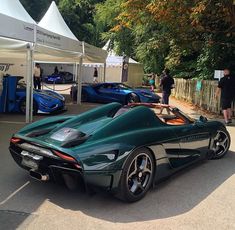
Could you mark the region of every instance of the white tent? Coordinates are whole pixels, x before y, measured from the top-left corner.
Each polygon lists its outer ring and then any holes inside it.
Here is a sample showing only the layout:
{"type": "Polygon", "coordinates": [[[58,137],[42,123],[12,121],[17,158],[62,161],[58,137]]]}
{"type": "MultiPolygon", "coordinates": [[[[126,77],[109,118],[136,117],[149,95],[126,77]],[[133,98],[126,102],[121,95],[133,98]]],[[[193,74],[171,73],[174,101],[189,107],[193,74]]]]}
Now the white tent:
{"type": "MultiPolygon", "coordinates": [[[[102,65],[98,63],[95,64],[85,63],[83,73],[83,82],[92,82],[93,78],[92,77],[95,65],[98,69],[99,76],[98,80],[100,81],[111,82],[122,82],[122,77],[123,61],[124,57],[122,56],[117,55],[114,50],[110,49],[110,40],[105,44],[106,45],[102,48],[108,52],[108,56],[106,60],[106,64],[102,65]],[[100,76],[104,75],[105,77],[103,78],[100,76]]],[[[137,87],[141,85],[142,85],[142,80],[144,75],[143,66],[142,64],[138,62],[131,58],[129,58],[128,71],[128,79],[125,83],[133,87],[137,87]]]]}
{"type": "MultiPolygon", "coordinates": [[[[74,36],[64,21],[55,3],[53,2],[45,15],[38,25],[35,22],[25,10],[24,8],[18,0],[0,0],[0,23],[1,27],[0,36],[0,56],[4,57],[10,57],[25,60],[27,72],[27,103],[26,122],[32,122],[32,94],[33,90],[32,83],[32,77],[33,60],[44,61],[80,63],[79,75],[81,76],[82,59],[85,57],[87,61],[95,61],[102,62],[106,59],[107,53],[95,47],[80,41],[74,36]]],[[[77,90],[79,95],[78,100],[81,96],[81,91],[77,90]]],[[[76,74],[78,71],[76,67],[76,74]]]]}
{"type": "Polygon", "coordinates": [[[28,14],[24,8],[18,0],[0,0],[0,25],[1,29],[0,32],[0,36],[3,37],[26,41],[33,42],[34,40],[34,26],[35,22],[28,14]]]}
{"type": "Polygon", "coordinates": [[[37,29],[37,38],[36,42],[37,46],[53,47],[57,49],[60,49],[69,51],[78,52],[82,54],[83,52],[82,42],[79,41],[71,31],[65,22],[58,9],[54,1],[53,1],[45,14],[41,20],[38,24],[37,29]]]}
{"type": "Polygon", "coordinates": [[[104,63],[107,56],[107,52],[102,49],[88,44],[84,42],[80,42],[72,32],[67,25],[60,13],[57,7],[55,2],[53,1],[44,16],[38,24],[37,35],[37,44],[45,45],[49,44],[49,46],[54,46],[55,48],[59,48],[62,46],[64,50],[79,52],[83,54],[83,59],[85,62],[89,62],[104,63]],[[61,36],[63,37],[58,38],[54,38],[54,41],[48,41],[49,37],[47,35],[42,38],[43,29],[61,36]],[[44,43],[42,44],[42,39],[44,43]]]}
{"type": "MultiPolygon", "coordinates": [[[[44,16],[38,24],[38,30],[43,29],[55,33],[59,33],[59,35],[63,37],[52,42],[48,43],[53,45],[58,46],[58,41],[62,41],[62,39],[67,37],[66,43],[60,42],[64,49],[77,51],[83,54],[79,61],[79,70],[78,86],[78,94],[77,98],[78,105],[81,101],[81,85],[82,65],[83,61],[91,63],[92,62],[105,63],[106,58],[107,56],[107,52],[101,49],[88,44],[84,42],[80,42],[71,31],[65,22],[58,9],[54,1],[53,1],[50,6],[48,10],[44,16]]],[[[39,36],[37,30],[37,44],[40,43],[41,45],[41,40],[39,36]]],[[[43,39],[44,42],[48,40],[43,39]]],[[[77,68],[77,61],[76,63],[76,70],[77,68]]]]}
{"type": "MultiPolygon", "coordinates": [[[[121,82],[122,80],[122,73],[124,57],[122,56],[117,55],[113,49],[110,49],[110,39],[105,45],[103,48],[104,50],[108,51],[108,56],[106,62],[106,77],[105,81],[112,82],[121,82]]],[[[128,78],[126,82],[125,83],[133,87],[137,87],[141,85],[142,85],[142,80],[144,75],[143,66],[142,64],[138,62],[131,58],[129,58],[128,61],[128,78]]]]}
{"type": "MultiPolygon", "coordinates": [[[[13,59],[15,57],[23,60],[24,63],[26,63],[27,73],[28,75],[32,75],[32,64],[31,60],[32,52],[31,50],[34,39],[34,28],[35,24],[34,20],[30,17],[21,4],[18,0],[0,0],[0,24],[1,28],[0,33],[0,56],[5,58],[7,55],[11,55],[13,59]]],[[[30,104],[31,99],[31,90],[32,86],[27,87],[27,103],[30,104]]],[[[26,117],[26,121],[29,122],[30,111],[28,107],[27,108],[26,117]]]]}
{"type": "Polygon", "coordinates": [[[10,57],[20,59],[26,63],[27,92],[26,101],[27,99],[26,114],[26,122],[32,122],[32,105],[33,101],[32,99],[33,89],[32,85],[33,71],[33,60],[50,61],[69,61],[78,62],[82,54],[82,43],[80,43],[76,40],[73,40],[57,33],[52,32],[38,26],[25,10],[19,1],[20,0],[0,0],[0,22],[2,26],[2,29],[0,33],[0,56],[5,57],[3,58],[10,57]]]}

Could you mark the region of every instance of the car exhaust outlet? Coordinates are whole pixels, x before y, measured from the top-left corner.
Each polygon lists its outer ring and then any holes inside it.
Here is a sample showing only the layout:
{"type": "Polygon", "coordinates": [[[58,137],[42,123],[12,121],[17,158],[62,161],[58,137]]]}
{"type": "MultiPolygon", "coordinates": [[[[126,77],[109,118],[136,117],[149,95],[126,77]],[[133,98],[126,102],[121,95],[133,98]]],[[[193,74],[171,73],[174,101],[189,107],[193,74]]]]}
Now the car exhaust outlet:
{"type": "Polygon", "coordinates": [[[39,172],[32,170],[30,170],[30,176],[35,179],[41,181],[48,181],[49,179],[49,175],[47,174],[42,174],[39,172]]]}

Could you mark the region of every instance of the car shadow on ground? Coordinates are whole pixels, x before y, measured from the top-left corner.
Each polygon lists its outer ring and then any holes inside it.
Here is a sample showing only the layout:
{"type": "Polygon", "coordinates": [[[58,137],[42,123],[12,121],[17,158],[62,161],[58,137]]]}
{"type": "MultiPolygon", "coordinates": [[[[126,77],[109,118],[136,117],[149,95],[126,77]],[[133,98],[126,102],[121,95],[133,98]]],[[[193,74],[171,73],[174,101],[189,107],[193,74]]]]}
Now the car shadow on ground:
{"type": "MultiPolygon", "coordinates": [[[[162,219],[171,217],[186,213],[191,210],[211,194],[235,173],[235,152],[229,152],[226,157],[220,160],[205,161],[184,170],[176,174],[164,182],[159,184],[148,193],[145,198],[138,202],[134,203],[125,203],[116,199],[110,195],[106,194],[98,193],[92,196],[80,191],[70,191],[63,186],[52,183],[41,183],[31,179],[21,172],[17,175],[22,182],[29,180],[29,184],[14,196],[11,200],[0,206],[0,210],[16,210],[16,205],[21,214],[18,225],[26,219],[33,219],[37,214],[40,206],[45,202],[50,202],[54,206],[74,212],[81,212],[88,216],[99,219],[115,223],[128,223],[162,219]]],[[[4,213],[4,215],[9,215],[9,213],[4,213]]]]}
{"type": "Polygon", "coordinates": [[[220,160],[205,161],[200,164],[199,163],[176,174],[164,182],[160,183],[148,193],[145,198],[135,203],[125,203],[113,198],[112,196],[98,194],[91,197],[84,194],[76,194],[72,193],[65,199],[63,199],[63,195],[59,198],[57,193],[56,199],[50,198],[51,202],[64,208],[82,212],[89,216],[117,223],[125,223],[162,219],[179,215],[188,212],[200,203],[235,173],[235,152],[229,152],[226,157],[220,160]]]}

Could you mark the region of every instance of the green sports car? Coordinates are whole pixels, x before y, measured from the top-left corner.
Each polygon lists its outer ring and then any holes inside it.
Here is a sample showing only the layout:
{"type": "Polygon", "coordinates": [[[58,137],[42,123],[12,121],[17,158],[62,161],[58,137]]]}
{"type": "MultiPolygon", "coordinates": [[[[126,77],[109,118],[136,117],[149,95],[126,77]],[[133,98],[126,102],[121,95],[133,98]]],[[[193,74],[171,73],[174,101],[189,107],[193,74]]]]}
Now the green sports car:
{"type": "Polygon", "coordinates": [[[11,138],[9,150],[17,164],[28,171],[32,177],[42,181],[53,180],[63,180],[68,187],[84,184],[86,189],[101,188],[112,193],[124,201],[133,202],[143,198],[150,187],[179,170],[191,164],[204,159],[217,159],[223,157],[227,152],[230,146],[230,136],[223,124],[216,121],[208,121],[204,116],[197,120],[192,119],[176,108],[157,104],[134,103],[124,106],[118,103],[110,103],[79,115],[59,116],[47,118],[26,126],[11,138]]]}

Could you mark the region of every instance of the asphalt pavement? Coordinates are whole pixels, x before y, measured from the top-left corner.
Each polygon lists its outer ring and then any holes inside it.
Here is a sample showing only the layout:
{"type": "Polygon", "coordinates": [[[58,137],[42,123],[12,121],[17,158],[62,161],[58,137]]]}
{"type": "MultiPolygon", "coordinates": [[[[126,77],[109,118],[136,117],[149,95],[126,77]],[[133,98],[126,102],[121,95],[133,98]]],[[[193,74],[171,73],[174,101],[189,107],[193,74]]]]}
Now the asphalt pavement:
{"type": "MultiPolygon", "coordinates": [[[[33,229],[38,230],[51,229],[102,230],[146,229],[150,230],[154,229],[168,230],[173,229],[182,230],[192,230],[196,229],[201,230],[207,229],[220,230],[231,230],[235,229],[235,144],[235,126],[229,127],[228,129],[231,135],[232,143],[230,150],[226,157],[220,160],[206,161],[203,163],[195,165],[175,175],[163,183],[150,190],[146,197],[137,203],[129,204],[124,203],[106,194],[97,194],[89,195],[80,191],[72,192],[63,186],[49,182],[43,183],[34,180],[29,177],[28,173],[17,166],[11,157],[8,150],[9,140],[12,134],[21,128],[23,124],[15,122],[6,122],[6,117],[4,117],[5,122],[0,118],[0,230],[23,229],[33,229]]],[[[198,116],[201,114],[191,107],[173,100],[171,104],[175,104],[192,116],[198,116]]],[[[98,106],[93,104],[85,104],[84,107],[80,107],[72,105],[75,112],[80,112],[98,106]]]]}

